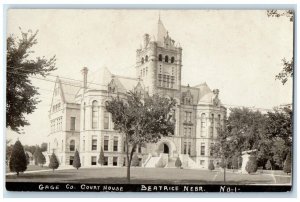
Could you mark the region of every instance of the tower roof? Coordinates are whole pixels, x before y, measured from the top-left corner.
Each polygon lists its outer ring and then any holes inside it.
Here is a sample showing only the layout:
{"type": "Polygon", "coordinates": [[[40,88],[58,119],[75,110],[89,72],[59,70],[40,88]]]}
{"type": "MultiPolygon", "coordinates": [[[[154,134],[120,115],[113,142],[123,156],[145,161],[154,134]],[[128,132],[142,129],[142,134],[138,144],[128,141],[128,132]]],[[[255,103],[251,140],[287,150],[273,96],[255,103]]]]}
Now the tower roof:
{"type": "Polygon", "coordinates": [[[162,22],[160,18],[160,15],[159,17],[157,27],[157,42],[158,42],[162,44],[164,43],[164,37],[167,36],[167,32],[168,33],[162,22]]]}

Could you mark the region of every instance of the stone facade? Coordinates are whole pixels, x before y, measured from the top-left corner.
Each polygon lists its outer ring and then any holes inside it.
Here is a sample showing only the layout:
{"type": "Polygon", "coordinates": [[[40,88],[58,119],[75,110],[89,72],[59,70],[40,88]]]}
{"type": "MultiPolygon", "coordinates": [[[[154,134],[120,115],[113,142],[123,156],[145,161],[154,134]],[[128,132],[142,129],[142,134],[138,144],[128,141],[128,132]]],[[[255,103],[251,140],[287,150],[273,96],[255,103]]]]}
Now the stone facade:
{"type": "Polygon", "coordinates": [[[125,166],[124,142],[123,135],[113,130],[113,124],[110,114],[105,111],[105,102],[113,95],[117,93],[121,95],[129,90],[138,90],[150,94],[157,93],[163,96],[176,98],[177,104],[174,111],[176,125],[174,135],[162,138],[157,144],[149,144],[144,147],[139,147],[135,150],[141,160],[140,165],[147,167],[153,167],[160,158],[166,160],[166,166],[172,167],[176,158],[180,157],[185,167],[207,169],[209,161],[213,161],[217,168],[218,160],[211,156],[210,148],[217,136],[218,128],[222,127],[226,114],[226,109],[220,102],[218,89],[212,90],[204,83],[194,86],[183,86],[181,82],[182,60],[182,47],[171,38],[159,19],[157,39],[151,38],[148,33],[144,35],[143,46],[136,51],[136,78],[129,78],[111,74],[106,68],[97,74],[89,75],[87,67],[82,69],[83,83],[73,83],[57,78],[54,90],[51,108],[49,115],[51,130],[49,135],[48,150],[49,155],[53,152],[57,154],[59,160],[62,165],[70,165],[76,148],[80,153],[82,166],[100,166],[97,164],[101,147],[104,151],[106,166],[125,166]]]}

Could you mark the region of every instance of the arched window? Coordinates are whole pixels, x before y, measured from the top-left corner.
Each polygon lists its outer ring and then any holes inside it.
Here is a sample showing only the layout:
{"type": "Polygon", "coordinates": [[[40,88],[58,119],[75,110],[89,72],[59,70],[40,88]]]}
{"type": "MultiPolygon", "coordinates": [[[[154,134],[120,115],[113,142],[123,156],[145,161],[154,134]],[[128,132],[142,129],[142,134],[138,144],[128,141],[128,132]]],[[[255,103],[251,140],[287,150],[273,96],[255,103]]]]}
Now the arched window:
{"type": "Polygon", "coordinates": [[[159,54],[159,59],[157,60],[162,61],[162,54],[159,54]]]}
{"type": "Polygon", "coordinates": [[[205,113],[202,113],[201,116],[201,136],[206,136],[204,135],[205,131],[206,121],[206,117],[205,113]]]}
{"type": "Polygon", "coordinates": [[[97,129],[98,127],[98,108],[99,110],[98,106],[98,102],[96,100],[92,102],[92,129],[97,129]]]}
{"type": "Polygon", "coordinates": [[[165,57],[165,62],[168,62],[168,58],[169,59],[167,55],[165,57]]]}
{"type": "Polygon", "coordinates": [[[70,143],[70,151],[75,151],[75,140],[71,140],[70,143]]]}
{"type": "Polygon", "coordinates": [[[171,63],[174,63],[175,59],[174,57],[171,57],[171,63]]]}
{"type": "Polygon", "coordinates": [[[145,62],[148,62],[148,55],[146,55],[145,58],[145,62]]]}
{"type": "Polygon", "coordinates": [[[141,63],[144,64],[144,58],[142,56],[141,63]]]}

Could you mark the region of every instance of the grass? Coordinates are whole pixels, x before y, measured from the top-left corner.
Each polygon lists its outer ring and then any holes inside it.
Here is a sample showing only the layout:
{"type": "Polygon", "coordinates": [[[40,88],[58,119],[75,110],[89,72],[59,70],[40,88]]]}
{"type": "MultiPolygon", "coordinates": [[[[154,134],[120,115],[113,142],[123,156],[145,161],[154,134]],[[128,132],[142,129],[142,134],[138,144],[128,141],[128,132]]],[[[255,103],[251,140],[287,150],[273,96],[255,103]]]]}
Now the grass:
{"type": "MultiPolygon", "coordinates": [[[[70,183],[80,183],[119,184],[127,183],[126,176],[126,168],[109,168],[82,168],[78,170],[74,169],[50,171],[30,173],[22,173],[20,176],[12,175],[5,176],[8,182],[29,182],[70,183]]],[[[184,169],[168,168],[131,168],[131,183],[136,184],[144,183],[145,184],[224,184],[223,179],[223,172],[216,171],[184,169]]],[[[280,177],[276,178],[276,183],[273,175],[265,174],[255,174],[251,175],[227,172],[226,175],[226,184],[263,184],[290,183],[290,177],[287,177],[280,179],[280,177]]]]}
{"type": "MultiPolygon", "coordinates": [[[[49,170],[51,169],[47,166],[43,166],[43,167],[35,165],[28,165],[26,171],[24,172],[29,171],[44,170],[49,170]]],[[[6,173],[9,173],[10,171],[8,166],[6,166],[6,173]]]]}

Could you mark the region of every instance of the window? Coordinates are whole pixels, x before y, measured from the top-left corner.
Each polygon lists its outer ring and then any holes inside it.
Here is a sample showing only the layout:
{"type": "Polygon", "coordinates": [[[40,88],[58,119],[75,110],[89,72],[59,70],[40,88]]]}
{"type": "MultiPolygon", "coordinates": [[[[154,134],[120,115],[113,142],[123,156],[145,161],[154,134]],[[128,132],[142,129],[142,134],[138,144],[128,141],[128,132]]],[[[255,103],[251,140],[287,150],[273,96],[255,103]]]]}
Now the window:
{"type": "Polygon", "coordinates": [[[159,54],[159,59],[157,60],[162,61],[162,54],[159,54]]]}
{"type": "Polygon", "coordinates": [[[75,140],[71,140],[70,143],[70,151],[75,151],[75,140]]]}
{"type": "Polygon", "coordinates": [[[138,153],[139,153],[143,152],[141,150],[141,145],[138,145],[138,153]]]}
{"type": "Polygon", "coordinates": [[[200,153],[201,151],[200,155],[204,156],[205,154],[205,143],[201,143],[201,146],[200,153]]]}
{"type": "Polygon", "coordinates": [[[204,166],[205,162],[205,160],[200,160],[200,165],[203,166],[204,166]]]}
{"type": "Polygon", "coordinates": [[[191,122],[192,112],[185,112],[185,122],[191,122]]]}
{"type": "Polygon", "coordinates": [[[98,137],[94,136],[92,138],[92,151],[96,151],[97,149],[97,138],[98,137]]]}
{"type": "Polygon", "coordinates": [[[108,157],[104,157],[104,164],[102,164],[107,166],[108,164],[108,157]]]}
{"type": "Polygon", "coordinates": [[[70,130],[75,130],[75,124],[76,118],[75,117],[71,117],[70,121],[71,120],[70,126],[70,130]]]}
{"type": "Polygon", "coordinates": [[[142,56],[141,63],[144,64],[144,58],[142,56]]]}
{"type": "Polygon", "coordinates": [[[211,114],[211,119],[210,132],[210,137],[213,137],[214,131],[214,114],[211,114]]]}
{"type": "Polygon", "coordinates": [[[91,159],[91,165],[97,165],[97,163],[96,158],[97,160],[96,156],[92,156],[91,159]]]}
{"type": "Polygon", "coordinates": [[[190,138],[191,136],[191,132],[192,128],[190,126],[188,129],[188,134],[187,134],[190,138]]]}
{"type": "Polygon", "coordinates": [[[188,143],[184,142],[184,149],[183,153],[186,154],[187,152],[187,144],[188,143]]]}
{"type": "Polygon", "coordinates": [[[165,62],[169,63],[168,62],[168,58],[169,60],[168,56],[165,56],[165,62]]]}
{"type": "Polygon", "coordinates": [[[171,63],[174,63],[175,59],[174,57],[171,57],[171,63]]]}
{"type": "Polygon", "coordinates": [[[148,55],[146,55],[145,58],[145,62],[148,62],[148,55]]]}
{"type": "Polygon", "coordinates": [[[221,116],[219,113],[217,121],[217,131],[218,133],[221,128],[221,116]]]}
{"type": "Polygon", "coordinates": [[[123,147],[123,151],[126,152],[126,142],[124,140],[123,147]]]}
{"type": "Polygon", "coordinates": [[[188,128],[184,127],[184,135],[186,138],[187,134],[187,129],[188,128]]]}
{"type": "Polygon", "coordinates": [[[92,104],[92,129],[97,129],[98,127],[98,103],[97,101],[93,101],[92,104]]]}
{"type": "Polygon", "coordinates": [[[104,129],[109,129],[109,114],[106,110],[104,113],[104,129]]]}
{"type": "Polygon", "coordinates": [[[118,158],[119,157],[113,157],[113,166],[117,166],[118,162],[117,164],[118,158]]]}
{"type": "Polygon", "coordinates": [[[109,142],[109,138],[110,137],[106,136],[104,138],[104,151],[108,151],[109,142]]]}
{"type": "Polygon", "coordinates": [[[123,166],[126,166],[126,157],[124,157],[123,166]]]}
{"type": "Polygon", "coordinates": [[[69,163],[69,165],[73,165],[74,157],[75,156],[70,156],[69,163]]]}
{"type": "Polygon", "coordinates": [[[188,142],[188,154],[191,155],[191,142],[188,142]]]}
{"type": "Polygon", "coordinates": [[[113,151],[118,151],[118,137],[114,137],[113,147],[113,151]]]}
{"type": "Polygon", "coordinates": [[[206,135],[204,134],[205,132],[206,121],[206,117],[205,113],[202,113],[201,116],[201,136],[203,137],[206,135]]]}

